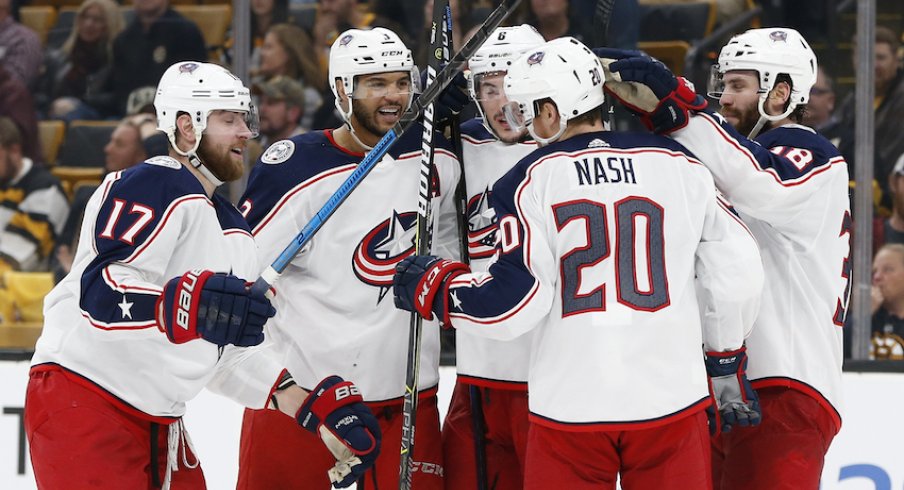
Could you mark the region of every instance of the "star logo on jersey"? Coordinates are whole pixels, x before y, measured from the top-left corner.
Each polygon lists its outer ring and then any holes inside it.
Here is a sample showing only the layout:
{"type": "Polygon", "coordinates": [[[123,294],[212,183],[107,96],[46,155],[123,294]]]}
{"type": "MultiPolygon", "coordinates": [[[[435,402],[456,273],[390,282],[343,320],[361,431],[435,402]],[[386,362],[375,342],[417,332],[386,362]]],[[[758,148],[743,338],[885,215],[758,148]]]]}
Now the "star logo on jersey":
{"type": "Polygon", "coordinates": [[[125,294],[123,294],[122,301],[118,305],[121,310],[121,315],[123,319],[132,319],[131,308],[134,304],[133,302],[127,302],[125,294]]]}
{"type": "Polygon", "coordinates": [[[457,291],[454,291],[450,293],[450,299],[452,303],[451,307],[460,311],[462,303],[460,299],[459,299],[457,295],[457,291]]]}
{"type": "Polygon", "coordinates": [[[468,230],[468,240],[469,256],[473,259],[477,259],[490,257],[495,253],[496,233],[497,229],[495,212],[489,203],[492,192],[487,186],[482,193],[474,196],[469,200],[467,208],[468,230]]]}
{"type": "Polygon", "coordinates": [[[379,288],[378,304],[392,287],[392,278],[395,272],[395,267],[400,261],[414,252],[414,241],[416,233],[416,222],[417,214],[413,212],[406,212],[400,213],[394,210],[390,217],[370,230],[355,249],[353,260],[353,269],[356,276],[364,283],[379,288]]]}

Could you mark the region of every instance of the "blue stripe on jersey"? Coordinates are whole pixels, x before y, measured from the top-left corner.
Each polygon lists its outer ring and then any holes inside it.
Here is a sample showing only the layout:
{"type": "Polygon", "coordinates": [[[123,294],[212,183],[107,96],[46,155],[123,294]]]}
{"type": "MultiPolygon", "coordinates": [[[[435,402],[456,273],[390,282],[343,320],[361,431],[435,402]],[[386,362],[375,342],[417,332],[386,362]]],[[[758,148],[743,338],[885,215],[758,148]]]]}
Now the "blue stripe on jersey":
{"type": "Polygon", "coordinates": [[[742,135],[719,114],[700,114],[709,118],[724,131],[723,135],[732,139],[739,145],[747,149],[755,159],[760,168],[770,170],[783,182],[800,179],[830,164],[836,159],[841,158],[840,153],[832,143],[812,129],[797,125],[782,126],[763,132],[752,141],[742,135]]]}
{"type": "Polygon", "coordinates": [[[80,308],[94,320],[106,324],[111,328],[143,328],[155,322],[154,306],[160,291],[145,288],[133,289],[127,284],[117,284],[114,290],[113,279],[106,271],[108,265],[126,259],[145,246],[163,225],[166,211],[175,201],[195,198],[206,199],[205,191],[196,177],[185,167],[175,169],[158,165],[143,163],[122,172],[118,180],[112,182],[100,209],[95,224],[94,246],[98,254],[86,268],[81,278],[80,308]],[[131,303],[127,310],[118,305],[131,303]]]}
{"type": "MultiPolygon", "coordinates": [[[[284,162],[276,164],[266,164],[259,158],[250,175],[246,191],[239,201],[246,212],[245,217],[252,230],[256,227],[287,193],[299,184],[335,168],[360,162],[365,155],[352,153],[334,144],[329,135],[330,130],[305,133],[291,138],[295,146],[293,154],[284,162]]],[[[420,151],[423,128],[420,124],[413,124],[387,152],[393,158],[415,151],[420,151]]],[[[438,132],[434,132],[435,147],[451,151],[451,144],[438,132]]]]}

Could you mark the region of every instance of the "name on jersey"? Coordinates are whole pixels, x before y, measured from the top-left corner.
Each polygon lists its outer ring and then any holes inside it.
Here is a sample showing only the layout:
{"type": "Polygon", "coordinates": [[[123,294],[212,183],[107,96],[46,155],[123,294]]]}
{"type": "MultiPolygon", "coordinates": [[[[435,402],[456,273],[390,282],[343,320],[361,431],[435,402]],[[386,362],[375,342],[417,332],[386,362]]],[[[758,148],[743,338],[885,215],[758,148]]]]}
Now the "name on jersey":
{"type": "Polygon", "coordinates": [[[617,157],[613,156],[605,159],[605,164],[601,158],[585,158],[580,160],[574,161],[574,165],[577,175],[578,185],[597,185],[603,183],[615,183],[636,184],[636,180],[633,165],[633,160],[629,157],[617,157]]]}

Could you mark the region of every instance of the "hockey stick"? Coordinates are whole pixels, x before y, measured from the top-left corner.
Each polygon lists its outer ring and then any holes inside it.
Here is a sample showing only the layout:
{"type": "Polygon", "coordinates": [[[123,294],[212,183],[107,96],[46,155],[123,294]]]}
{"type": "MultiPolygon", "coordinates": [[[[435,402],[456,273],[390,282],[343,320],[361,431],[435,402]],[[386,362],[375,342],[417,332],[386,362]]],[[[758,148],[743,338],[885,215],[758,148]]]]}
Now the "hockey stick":
{"type": "MultiPolygon", "coordinates": [[[[614,6],[615,0],[597,0],[594,13],[593,25],[598,27],[593,38],[594,48],[608,46],[608,40],[609,22],[614,6]]],[[[607,97],[609,129],[611,131],[615,131],[614,104],[607,97]]]]}
{"type": "MultiPolygon", "coordinates": [[[[408,490],[412,487],[413,456],[415,444],[415,429],[418,401],[419,367],[423,318],[416,312],[412,312],[410,318],[405,387],[403,398],[399,490],[408,490]]],[[[424,129],[422,138],[420,176],[418,191],[418,212],[416,220],[415,254],[422,255],[429,253],[431,249],[432,233],[432,198],[435,193],[434,140],[435,104],[431,102],[424,111],[423,124],[424,129]]],[[[435,83],[436,75],[441,63],[449,58],[443,51],[449,46],[441,38],[445,38],[446,32],[442,27],[444,21],[445,9],[441,8],[439,2],[434,0],[426,81],[427,87],[435,83]]]]}
{"type": "Polygon", "coordinates": [[[331,196],[310,221],[304,226],[270,266],[263,271],[251,288],[254,293],[266,293],[298,253],[305,246],[363,179],[376,165],[399,138],[417,119],[428,104],[434,101],[458,73],[462,71],[466,62],[500,24],[517,6],[521,0],[503,0],[501,4],[492,12],[473,36],[437,75],[433,84],[425,89],[421,95],[402,116],[399,121],[383,136],[349,176],[331,196]]]}

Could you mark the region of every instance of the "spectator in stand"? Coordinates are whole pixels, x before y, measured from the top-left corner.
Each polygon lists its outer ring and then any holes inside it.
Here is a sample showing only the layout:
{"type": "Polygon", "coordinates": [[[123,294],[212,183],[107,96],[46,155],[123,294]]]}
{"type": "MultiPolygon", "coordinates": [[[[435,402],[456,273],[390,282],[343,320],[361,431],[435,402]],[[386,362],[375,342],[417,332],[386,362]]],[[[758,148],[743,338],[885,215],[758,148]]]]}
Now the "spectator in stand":
{"type": "Polygon", "coordinates": [[[0,57],[0,117],[7,117],[15,123],[20,134],[22,154],[38,164],[43,161],[38,133],[37,118],[33,97],[23,81],[10,73],[6,68],[4,61],[0,57]]]}
{"type": "Polygon", "coordinates": [[[318,7],[311,34],[322,72],[326,73],[328,69],[329,56],[330,48],[340,32],[353,28],[362,29],[377,26],[386,27],[399,34],[403,42],[407,45],[411,44],[405,35],[405,31],[393,20],[381,17],[370,11],[361,9],[356,0],[319,0],[318,7]]]}
{"type": "MultiPolygon", "coordinates": [[[[264,43],[265,37],[270,28],[279,23],[291,22],[288,0],[252,0],[250,4],[251,14],[251,36],[250,40],[251,58],[251,66],[258,66],[260,62],[260,51],[264,43]]],[[[231,62],[233,58],[232,49],[234,45],[232,26],[227,34],[226,46],[227,50],[226,61],[231,62]]]]}
{"type": "Polygon", "coordinates": [[[309,35],[298,26],[283,23],[272,26],[265,36],[260,52],[260,62],[257,68],[253,69],[254,81],[258,84],[278,76],[285,76],[297,81],[305,87],[304,92],[305,100],[303,114],[307,116],[301,124],[309,128],[315,113],[323,105],[328,89],[325,75],[316,62],[316,58],[309,35]]]}
{"type": "Polygon", "coordinates": [[[304,112],[304,89],[301,84],[290,78],[283,76],[278,76],[254,86],[254,92],[259,95],[260,130],[262,150],[268,147],[274,142],[302,134],[306,131],[299,123],[304,112]]]}
{"type": "Polygon", "coordinates": [[[113,88],[118,105],[115,115],[120,116],[125,114],[125,104],[131,92],[136,89],[148,86],[156,87],[157,83],[167,68],[177,62],[187,60],[206,60],[208,57],[206,48],[201,32],[195,24],[170,8],[168,0],[134,0],[135,17],[115,39],[113,47],[113,88]]]}
{"type": "Polygon", "coordinates": [[[582,41],[584,29],[571,14],[571,8],[568,0],[529,0],[522,12],[522,22],[534,26],[547,41],[562,37],[570,36],[582,41]]]}
{"type": "Polygon", "coordinates": [[[810,98],[803,119],[804,124],[816,130],[837,146],[839,142],[838,135],[840,120],[835,113],[836,98],[833,79],[826,73],[821,65],[817,70],[817,76],[816,81],[810,91],[810,98]]]}
{"type": "Polygon", "coordinates": [[[904,153],[898,159],[891,175],[888,180],[891,200],[891,214],[888,218],[880,217],[874,218],[873,231],[873,251],[875,255],[882,245],[895,243],[904,244],[904,153]]]}
{"type": "MultiPolygon", "coordinates": [[[[149,157],[144,141],[156,133],[156,117],[148,113],[125,117],[112,133],[110,140],[104,148],[105,156],[105,172],[111,172],[123,170],[143,161],[149,157]]],[[[55,260],[53,267],[56,282],[60,281],[71,269],[75,251],[77,246],[86,205],[96,186],[78,188],[73,196],[71,210],[60,235],[54,256],[55,260]]]]}
{"type": "Polygon", "coordinates": [[[21,134],[13,120],[0,116],[0,193],[3,197],[0,206],[3,210],[0,214],[0,273],[9,270],[34,271],[48,270],[49,257],[69,212],[69,204],[58,179],[43,167],[37,165],[29,158],[23,155],[21,134]]]}
{"type": "Polygon", "coordinates": [[[77,11],[73,29],[61,48],[48,53],[41,85],[39,92],[48,106],[47,117],[69,121],[80,119],[101,119],[115,111],[116,103],[111,85],[113,40],[123,29],[123,18],[118,5],[111,0],[85,0],[77,11]]]}
{"type": "Polygon", "coordinates": [[[28,88],[32,88],[40,72],[43,56],[41,43],[36,33],[30,29],[15,21],[12,15],[11,0],[0,0],[0,58],[8,71],[24,83],[28,88]]]}
{"type": "MultiPolygon", "coordinates": [[[[901,114],[904,114],[904,73],[897,55],[900,45],[898,34],[883,26],[876,26],[874,70],[875,97],[872,102],[875,109],[874,175],[883,190],[882,206],[890,206],[888,180],[897,159],[904,151],[904,137],[901,137],[901,114]]],[[[841,105],[841,137],[838,147],[850,166],[850,174],[854,176],[856,164],[854,151],[855,145],[855,94],[853,90],[841,105]]]]}
{"type": "Polygon", "coordinates": [[[904,360],[904,245],[897,243],[884,245],[880,248],[873,261],[872,278],[872,332],[871,359],[883,359],[904,360]]]}

